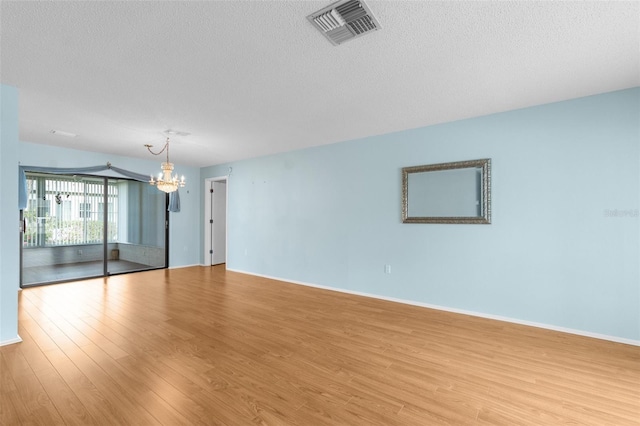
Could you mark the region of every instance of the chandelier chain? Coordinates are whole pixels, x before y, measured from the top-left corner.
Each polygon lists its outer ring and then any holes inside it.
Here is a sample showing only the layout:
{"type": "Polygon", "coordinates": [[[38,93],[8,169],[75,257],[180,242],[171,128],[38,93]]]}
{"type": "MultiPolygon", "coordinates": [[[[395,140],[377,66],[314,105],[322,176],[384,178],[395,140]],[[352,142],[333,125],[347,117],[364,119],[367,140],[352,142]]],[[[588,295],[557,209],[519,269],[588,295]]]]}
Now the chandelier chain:
{"type": "Polygon", "coordinates": [[[167,164],[169,161],[169,138],[167,137],[164,147],[158,152],[157,153],[152,150],[153,145],[147,144],[145,144],[145,146],[148,150],[151,153],[156,156],[160,155],[164,152],[166,151],[167,164]]]}

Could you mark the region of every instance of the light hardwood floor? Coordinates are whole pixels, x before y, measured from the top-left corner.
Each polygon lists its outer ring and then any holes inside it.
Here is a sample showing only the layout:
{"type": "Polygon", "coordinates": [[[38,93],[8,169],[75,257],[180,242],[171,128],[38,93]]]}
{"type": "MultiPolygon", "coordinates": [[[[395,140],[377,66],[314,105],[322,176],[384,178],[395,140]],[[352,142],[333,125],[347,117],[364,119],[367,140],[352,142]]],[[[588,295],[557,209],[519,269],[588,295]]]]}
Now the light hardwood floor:
{"type": "Polygon", "coordinates": [[[208,424],[235,425],[558,425],[640,425],[640,348],[616,343],[284,283],[226,271],[223,267],[195,267],[153,271],[22,290],[19,307],[19,332],[24,342],[0,348],[0,425],[152,425],[208,424]]]}

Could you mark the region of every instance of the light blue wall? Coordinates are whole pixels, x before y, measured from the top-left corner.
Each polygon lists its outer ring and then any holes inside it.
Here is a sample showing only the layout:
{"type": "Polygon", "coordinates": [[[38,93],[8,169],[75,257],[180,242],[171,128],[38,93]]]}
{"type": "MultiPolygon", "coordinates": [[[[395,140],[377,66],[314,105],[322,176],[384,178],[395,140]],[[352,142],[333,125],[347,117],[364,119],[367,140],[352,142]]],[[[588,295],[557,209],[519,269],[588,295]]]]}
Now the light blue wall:
{"type": "Polygon", "coordinates": [[[19,341],[17,320],[18,312],[19,269],[19,237],[18,182],[17,148],[18,144],[18,92],[15,88],[0,84],[0,185],[1,191],[0,200],[0,345],[19,341]]]}
{"type": "Polygon", "coordinates": [[[227,174],[229,165],[234,169],[229,180],[228,268],[346,290],[498,316],[626,339],[640,341],[640,234],[638,213],[640,188],[640,88],[622,91],[373,137],[201,169],[201,180],[227,174]],[[492,225],[401,224],[401,167],[415,165],[486,158],[492,158],[492,225]],[[391,265],[391,274],[384,274],[385,264],[391,265]]]}
{"type": "MultiPolygon", "coordinates": [[[[169,267],[175,267],[199,264],[200,248],[193,243],[199,232],[200,206],[200,194],[199,169],[176,164],[176,171],[185,176],[188,185],[180,190],[181,212],[170,212],[169,259],[169,267]]],[[[81,151],[25,142],[20,142],[18,146],[18,158],[21,165],[56,167],[87,167],[105,164],[109,162],[117,167],[143,174],[157,174],[160,170],[160,161],[149,161],[92,152],[81,151]]],[[[143,151],[142,143],[139,148],[143,151]]]]}

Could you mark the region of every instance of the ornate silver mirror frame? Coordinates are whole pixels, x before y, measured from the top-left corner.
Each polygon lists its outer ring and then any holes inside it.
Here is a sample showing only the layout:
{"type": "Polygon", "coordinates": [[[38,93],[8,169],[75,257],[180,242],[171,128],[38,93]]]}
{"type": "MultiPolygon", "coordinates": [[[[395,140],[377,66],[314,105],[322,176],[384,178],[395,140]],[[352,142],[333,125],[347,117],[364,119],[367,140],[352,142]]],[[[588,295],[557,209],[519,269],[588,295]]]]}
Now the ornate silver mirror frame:
{"type": "Polygon", "coordinates": [[[402,168],[402,223],[435,223],[458,224],[491,224],[491,159],[486,159],[474,160],[408,167],[402,168]]]}

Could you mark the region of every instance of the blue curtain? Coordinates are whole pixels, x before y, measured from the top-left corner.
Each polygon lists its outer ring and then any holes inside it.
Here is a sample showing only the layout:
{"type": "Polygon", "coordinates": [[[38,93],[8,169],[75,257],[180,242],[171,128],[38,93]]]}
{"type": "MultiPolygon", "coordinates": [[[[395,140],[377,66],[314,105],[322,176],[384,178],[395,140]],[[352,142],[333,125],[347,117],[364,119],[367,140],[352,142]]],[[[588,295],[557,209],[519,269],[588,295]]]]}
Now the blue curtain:
{"type": "MultiPolygon", "coordinates": [[[[26,182],[26,172],[40,172],[54,174],[89,174],[106,170],[112,170],[117,173],[126,177],[139,181],[148,182],[149,176],[119,168],[107,163],[106,165],[78,168],[61,168],[30,166],[19,166],[19,210],[26,209],[28,197],[26,182]]],[[[168,210],[171,212],[180,212],[180,200],[178,190],[169,194],[169,203],[168,210]]]]}

